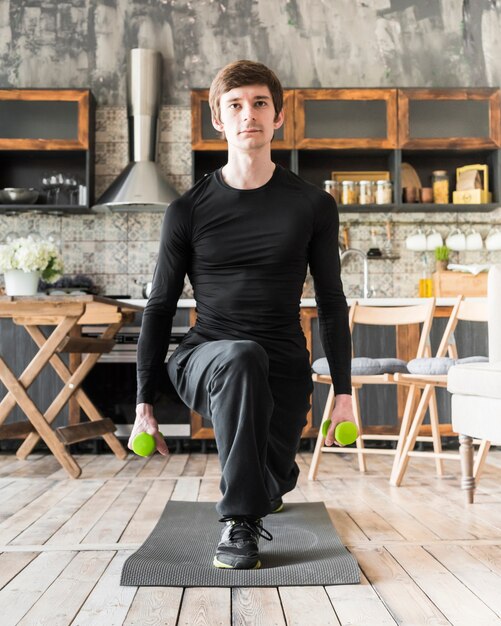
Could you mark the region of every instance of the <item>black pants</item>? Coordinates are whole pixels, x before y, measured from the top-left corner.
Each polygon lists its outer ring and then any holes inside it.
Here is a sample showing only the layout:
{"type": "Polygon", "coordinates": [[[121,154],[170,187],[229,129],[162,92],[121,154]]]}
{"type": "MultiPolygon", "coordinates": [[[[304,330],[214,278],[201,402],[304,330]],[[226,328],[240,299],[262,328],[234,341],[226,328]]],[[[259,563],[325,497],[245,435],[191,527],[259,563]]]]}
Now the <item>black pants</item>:
{"type": "Polygon", "coordinates": [[[270,501],[295,488],[299,471],[295,458],[299,446],[301,432],[305,424],[313,386],[310,375],[292,379],[285,375],[270,374],[268,355],[262,346],[251,340],[219,340],[206,342],[191,348],[180,346],[169,360],[167,365],[169,376],[180,397],[188,407],[212,421],[222,473],[220,488],[223,496],[216,506],[219,515],[263,517],[271,511],[270,501]]]}

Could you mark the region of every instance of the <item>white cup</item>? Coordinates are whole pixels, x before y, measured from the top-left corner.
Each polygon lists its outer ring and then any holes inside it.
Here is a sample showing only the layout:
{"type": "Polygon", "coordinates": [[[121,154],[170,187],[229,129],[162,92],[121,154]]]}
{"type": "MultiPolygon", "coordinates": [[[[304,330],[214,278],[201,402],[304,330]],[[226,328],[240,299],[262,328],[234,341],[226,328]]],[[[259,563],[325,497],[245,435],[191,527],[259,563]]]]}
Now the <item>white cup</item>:
{"type": "Polygon", "coordinates": [[[406,238],[406,248],[410,250],[417,251],[426,251],[427,247],[427,238],[425,233],[419,228],[417,231],[406,238]]]}
{"type": "Polygon", "coordinates": [[[428,251],[432,251],[439,247],[443,245],[443,239],[439,232],[434,229],[428,233],[426,241],[426,248],[428,251]]]}
{"type": "Polygon", "coordinates": [[[464,233],[458,228],[457,228],[450,232],[446,239],[446,244],[451,250],[458,251],[462,251],[466,249],[466,237],[464,233]]]}
{"type": "Polygon", "coordinates": [[[501,250],[501,232],[499,228],[495,227],[496,228],[491,229],[488,234],[486,238],[485,243],[486,249],[490,251],[501,250]]]}
{"type": "Polygon", "coordinates": [[[466,250],[474,251],[475,250],[481,250],[483,247],[483,241],[481,236],[479,232],[471,229],[466,235],[466,250]]]}

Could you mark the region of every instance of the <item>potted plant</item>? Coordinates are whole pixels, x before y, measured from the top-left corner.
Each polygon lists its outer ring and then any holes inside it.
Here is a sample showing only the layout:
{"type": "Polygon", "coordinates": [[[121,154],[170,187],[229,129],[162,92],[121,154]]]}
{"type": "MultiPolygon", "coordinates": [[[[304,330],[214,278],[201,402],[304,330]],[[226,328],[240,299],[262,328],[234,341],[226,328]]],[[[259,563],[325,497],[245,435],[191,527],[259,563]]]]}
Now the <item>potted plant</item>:
{"type": "Polygon", "coordinates": [[[40,278],[49,283],[55,282],[63,273],[63,262],[57,247],[52,241],[36,240],[31,236],[15,239],[0,246],[0,271],[4,273],[5,283],[5,290],[7,295],[36,295],[40,278]]]}
{"type": "Polygon", "coordinates": [[[446,270],[448,265],[450,249],[446,245],[442,245],[435,248],[436,271],[438,272],[446,270]]]}

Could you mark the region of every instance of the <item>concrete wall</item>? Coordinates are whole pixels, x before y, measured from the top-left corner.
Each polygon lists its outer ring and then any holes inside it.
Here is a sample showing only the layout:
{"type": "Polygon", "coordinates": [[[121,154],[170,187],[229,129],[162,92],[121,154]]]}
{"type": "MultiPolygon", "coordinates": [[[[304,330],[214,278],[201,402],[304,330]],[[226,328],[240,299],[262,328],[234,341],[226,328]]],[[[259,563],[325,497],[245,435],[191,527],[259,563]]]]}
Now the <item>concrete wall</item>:
{"type": "Polygon", "coordinates": [[[286,87],[377,86],[489,86],[501,83],[501,2],[497,0],[137,0],[74,0],[70,2],[51,0],[0,0],[0,87],[91,87],[100,105],[119,105],[125,102],[125,71],[127,50],[137,46],[152,47],[161,51],[165,60],[164,100],[166,104],[188,104],[189,88],[207,86],[211,78],[221,66],[238,58],[250,58],[264,62],[276,70],[286,87]]]}

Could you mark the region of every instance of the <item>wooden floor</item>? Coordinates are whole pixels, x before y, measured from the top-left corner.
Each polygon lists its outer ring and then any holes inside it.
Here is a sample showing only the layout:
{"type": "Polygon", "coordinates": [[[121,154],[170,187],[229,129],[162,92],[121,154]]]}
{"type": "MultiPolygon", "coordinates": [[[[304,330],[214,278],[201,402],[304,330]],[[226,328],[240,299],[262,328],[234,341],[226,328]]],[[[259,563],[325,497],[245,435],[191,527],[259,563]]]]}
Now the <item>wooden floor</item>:
{"type": "Polygon", "coordinates": [[[219,468],[216,454],[171,455],[167,460],[158,455],[148,460],[130,456],[126,463],[106,455],[77,457],[84,468],[80,480],[68,480],[52,456],[36,455],[23,462],[10,455],[0,455],[0,624],[44,625],[193,625],[330,625],[383,626],[389,624],[449,624],[469,626],[499,625],[501,621],[501,450],[492,450],[476,495],[476,504],[465,507],[459,484],[459,462],[446,461],[446,477],[435,478],[433,461],[413,459],[402,488],[389,487],[390,457],[369,457],[367,475],[358,474],[353,455],[323,454],[318,482],[306,480],[311,454],[297,456],[302,471],[297,488],[285,497],[286,502],[323,500],[342,539],[358,560],[362,573],[362,584],[326,587],[240,588],[135,588],[118,585],[122,563],[147,537],[168,500],[213,501],[218,500],[219,468]]]}

